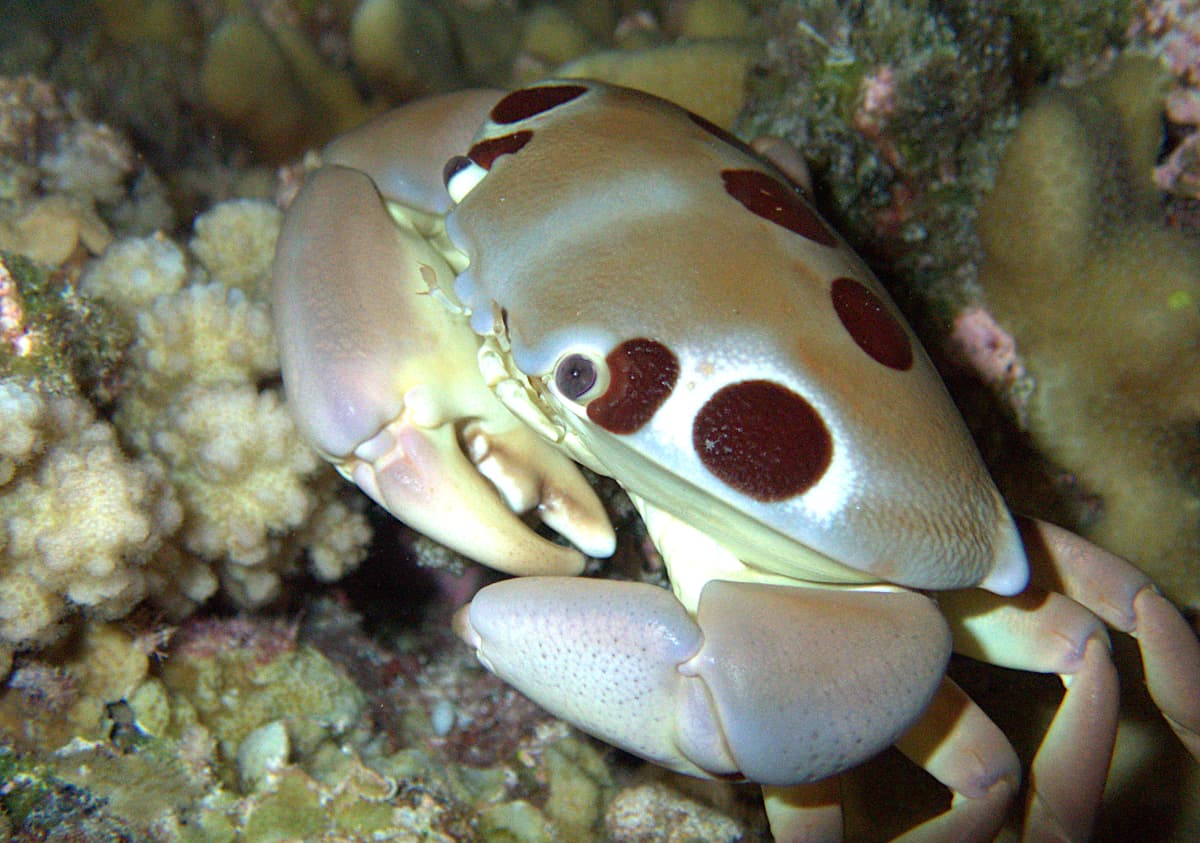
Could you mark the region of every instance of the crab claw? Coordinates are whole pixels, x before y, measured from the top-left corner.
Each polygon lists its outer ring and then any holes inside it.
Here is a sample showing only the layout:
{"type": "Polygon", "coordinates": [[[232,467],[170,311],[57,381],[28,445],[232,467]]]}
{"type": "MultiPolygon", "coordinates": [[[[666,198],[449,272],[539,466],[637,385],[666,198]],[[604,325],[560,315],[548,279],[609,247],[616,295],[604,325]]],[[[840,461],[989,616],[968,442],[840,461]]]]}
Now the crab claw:
{"type": "Polygon", "coordinates": [[[289,210],[278,243],[273,272],[273,305],[285,387],[301,432],[349,478],[392,513],[426,535],[486,565],[511,573],[574,574],[583,568],[582,554],[539,537],[515,514],[533,510],[588,555],[610,555],[616,540],[600,501],[572,463],[513,417],[487,388],[477,365],[478,341],[445,293],[455,274],[444,258],[412,225],[401,225],[391,216],[371,178],[356,169],[329,164],[311,175],[289,210]]]}
{"type": "Polygon", "coordinates": [[[713,580],[703,588],[695,621],[670,592],[647,584],[562,578],[520,578],[487,586],[455,616],[455,631],[474,649],[483,665],[559,717],[604,740],[679,772],[708,777],[738,775],[766,785],[789,785],[820,780],[854,766],[890,745],[920,717],[938,688],[951,650],[949,630],[931,601],[918,593],[820,590],[713,580]]]}

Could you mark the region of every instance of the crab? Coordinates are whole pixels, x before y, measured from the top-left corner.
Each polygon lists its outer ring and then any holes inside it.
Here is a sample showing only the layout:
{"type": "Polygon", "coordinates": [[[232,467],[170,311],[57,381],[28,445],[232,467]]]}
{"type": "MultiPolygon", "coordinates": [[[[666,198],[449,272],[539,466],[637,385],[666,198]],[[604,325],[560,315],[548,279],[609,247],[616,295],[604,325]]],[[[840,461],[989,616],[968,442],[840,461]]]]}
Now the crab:
{"type": "Polygon", "coordinates": [[[648,94],[590,81],[553,79],[515,92],[472,90],[414,102],[333,141],[287,212],[273,269],[274,305],[286,392],[302,433],[346,476],[399,519],[470,558],[516,577],[486,586],[455,616],[454,627],[486,667],[553,713],[602,739],[678,772],[761,783],[773,833],[779,842],[841,839],[837,777],[893,744],[950,788],[950,807],[909,832],[912,839],[988,840],[1005,821],[1023,772],[1009,741],[945,673],[951,651],[1003,666],[1061,675],[1066,692],[1032,764],[1022,823],[1027,840],[1088,837],[1102,793],[1117,726],[1118,690],[1106,625],[1137,638],[1151,695],[1192,756],[1200,756],[1200,643],[1184,618],[1133,565],[1056,526],[1010,515],[929,359],[886,292],[779,166],[701,117],[648,94]],[[611,555],[616,540],[604,508],[575,463],[614,478],[629,493],[665,563],[672,587],[581,577],[586,558],[611,555]],[[549,540],[530,527],[534,515],[574,546],[549,540]]]}

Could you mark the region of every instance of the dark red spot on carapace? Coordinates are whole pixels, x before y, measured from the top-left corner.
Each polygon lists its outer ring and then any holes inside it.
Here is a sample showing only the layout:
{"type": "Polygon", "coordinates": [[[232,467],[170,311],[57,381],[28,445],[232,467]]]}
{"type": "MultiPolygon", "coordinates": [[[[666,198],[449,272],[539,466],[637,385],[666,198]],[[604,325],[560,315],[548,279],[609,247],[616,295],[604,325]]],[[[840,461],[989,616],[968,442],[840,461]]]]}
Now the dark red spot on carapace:
{"type": "Polygon", "coordinates": [[[914,360],[913,346],[903,326],[888,310],[880,298],[859,282],[847,277],[838,277],[832,282],[831,295],[833,306],[842,324],[858,346],[876,361],[895,370],[906,371],[912,367],[914,360]]]}
{"type": "Polygon", "coordinates": [[[720,172],[726,192],[753,213],[771,222],[824,246],[836,246],[838,240],[805,199],[796,190],[773,177],[758,170],[732,169],[720,172]]]}
{"type": "Polygon", "coordinates": [[[506,135],[492,138],[488,138],[477,143],[469,150],[467,158],[486,170],[490,170],[496,159],[503,155],[516,153],[528,143],[533,137],[533,132],[526,129],[506,135]]]}
{"type": "Polygon", "coordinates": [[[763,502],[780,501],[804,493],[820,480],[832,461],[833,439],[821,417],[808,401],[783,385],[768,380],[750,380],[731,384],[720,389],[701,408],[693,424],[693,446],[702,463],[723,483],[750,497],[763,502]]]}
{"type": "Polygon", "coordinates": [[[550,86],[532,87],[515,91],[502,98],[492,109],[490,115],[494,122],[500,124],[511,124],[537,115],[566,103],[580,96],[588,90],[583,85],[548,85],[550,86]]]}
{"type": "Polygon", "coordinates": [[[639,338],[624,341],[605,357],[609,372],[609,385],[604,394],[587,405],[587,413],[589,418],[604,429],[616,434],[632,434],[645,425],[673,391],[679,375],[679,365],[675,354],[663,344],[651,339],[639,338]]]}

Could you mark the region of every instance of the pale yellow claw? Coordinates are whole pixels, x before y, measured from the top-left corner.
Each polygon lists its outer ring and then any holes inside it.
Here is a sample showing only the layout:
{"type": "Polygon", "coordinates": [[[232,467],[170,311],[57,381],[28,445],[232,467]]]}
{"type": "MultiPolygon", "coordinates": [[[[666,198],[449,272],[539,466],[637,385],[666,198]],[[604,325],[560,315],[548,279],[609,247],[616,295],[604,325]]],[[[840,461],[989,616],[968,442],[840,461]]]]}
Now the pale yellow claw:
{"type": "Polygon", "coordinates": [[[354,169],[329,164],[311,175],[287,215],[274,268],[274,312],[278,327],[285,387],[301,430],[347,476],[399,518],[438,541],[489,566],[512,573],[578,573],[585,563],[581,553],[539,537],[515,514],[532,510],[589,554],[611,553],[614,539],[601,503],[572,463],[517,422],[487,388],[476,366],[477,339],[458,314],[443,304],[453,272],[434,246],[412,231],[398,227],[371,179],[354,169]],[[478,465],[462,449],[473,449],[478,465]]]}

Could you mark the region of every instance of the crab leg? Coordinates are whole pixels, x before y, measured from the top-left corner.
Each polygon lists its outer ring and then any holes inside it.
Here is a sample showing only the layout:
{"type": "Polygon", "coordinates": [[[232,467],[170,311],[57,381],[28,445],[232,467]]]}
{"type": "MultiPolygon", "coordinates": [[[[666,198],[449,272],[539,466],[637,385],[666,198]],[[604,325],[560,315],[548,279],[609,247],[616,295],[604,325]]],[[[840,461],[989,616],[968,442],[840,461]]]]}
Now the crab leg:
{"type": "MultiPolygon", "coordinates": [[[[941,843],[947,841],[991,841],[1003,824],[1020,781],[1020,762],[1004,734],[966,694],[949,679],[943,679],[941,687],[918,723],[895,743],[897,748],[954,792],[950,809],[899,836],[895,843],[941,843]]],[[[776,843],[837,843],[843,836],[840,778],[830,778],[825,781],[788,787],[763,787],[764,799],[776,843]]]]}
{"type": "Polygon", "coordinates": [[[840,777],[831,777],[821,781],[784,787],[762,786],[764,804],[775,843],[840,843],[843,838],[843,818],[840,777]]]}
{"type": "Polygon", "coordinates": [[[1149,693],[1173,730],[1194,758],[1200,758],[1200,639],[1173,605],[1156,590],[1151,580],[1127,561],[1060,527],[1036,519],[1018,518],[1018,523],[1031,560],[1033,583],[1042,589],[1059,591],[1084,606],[1115,629],[1133,636],[1139,643],[1149,693]]]}
{"type": "Polygon", "coordinates": [[[465,320],[440,298],[454,274],[440,254],[413,230],[396,225],[370,178],[357,170],[330,164],[311,175],[286,216],[274,266],[274,304],[285,387],[301,430],[338,468],[383,506],[419,531],[484,564],[507,572],[575,574],[584,567],[581,554],[541,538],[513,513],[533,509],[588,554],[611,554],[614,538],[603,507],[575,466],[511,415],[485,386],[476,359],[478,342],[465,320]]]}
{"type": "Polygon", "coordinates": [[[1018,669],[1059,673],[1067,690],[1033,762],[1025,830],[1026,839],[1076,839],[1089,835],[1102,794],[1117,727],[1118,693],[1116,672],[1110,657],[1106,630],[1098,615],[1113,626],[1138,638],[1150,693],[1188,749],[1195,755],[1200,711],[1200,643],[1180,615],[1159,595],[1142,573],[1123,560],[1063,530],[1041,522],[1026,521],[1021,525],[1038,583],[1017,598],[1004,601],[978,590],[945,594],[938,600],[954,632],[956,651],[995,664],[1018,669]],[[1039,588],[1052,585],[1072,598],[1039,588]]]}
{"type": "Polygon", "coordinates": [[[1030,588],[1019,597],[1003,601],[978,590],[951,593],[938,600],[955,634],[955,651],[990,663],[1021,670],[1060,674],[1066,689],[1060,707],[1046,734],[1031,771],[1026,830],[1032,840],[1087,838],[1102,794],[1115,739],[1119,697],[1115,669],[1109,656],[1107,634],[1101,622],[1083,607],[1061,595],[1030,588]]]}
{"type": "Polygon", "coordinates": [[[957,685],[947,678],[919,723],[896,743],[898,749],[933,775],[954,793],[949,810],[912,829],[898,839],[904,843],[991,840],[1004,823],[1010,803],[1019,786],[1021,774],[1019,760],[1006,737],[990,719],[957,685]]]}

